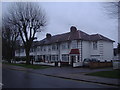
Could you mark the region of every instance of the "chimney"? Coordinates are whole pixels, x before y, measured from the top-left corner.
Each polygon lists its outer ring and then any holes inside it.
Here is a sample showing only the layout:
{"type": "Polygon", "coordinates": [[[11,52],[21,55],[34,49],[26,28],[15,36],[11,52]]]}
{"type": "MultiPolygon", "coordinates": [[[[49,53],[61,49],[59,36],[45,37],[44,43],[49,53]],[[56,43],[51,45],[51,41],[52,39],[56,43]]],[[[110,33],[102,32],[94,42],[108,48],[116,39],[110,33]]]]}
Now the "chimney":
{"type": "Polygon", "coordinates": [[[46,38],[51,38],[52,35],[49,33],[47,33],[46,36],[46,38]]]}
{"type": "Polygon", "coordinates": [[[76,32],[77,30],[78,29],[74,26],[71,26],[70,31],[71,32],[76,32]]]}

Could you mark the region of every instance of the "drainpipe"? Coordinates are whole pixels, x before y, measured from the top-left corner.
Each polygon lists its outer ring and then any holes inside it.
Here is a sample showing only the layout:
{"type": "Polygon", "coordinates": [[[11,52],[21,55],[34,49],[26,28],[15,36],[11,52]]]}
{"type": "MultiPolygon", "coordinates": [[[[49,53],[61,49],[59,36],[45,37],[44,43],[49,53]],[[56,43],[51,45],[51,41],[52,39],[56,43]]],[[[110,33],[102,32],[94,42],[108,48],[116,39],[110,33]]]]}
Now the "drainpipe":
{"type": "Polygon", "coordinates": [[[81,41],[81,63],[83,61],[82,58],[82,50],[83,52],[82,47],[82,39],[81,41]]]}
{"type": "Polygon", "coordinates": [[[61,59],[60,56],[61,58],[60,51],[60,43],[58,43],[58,57],[60,62],[61,60],[61,59]]]}

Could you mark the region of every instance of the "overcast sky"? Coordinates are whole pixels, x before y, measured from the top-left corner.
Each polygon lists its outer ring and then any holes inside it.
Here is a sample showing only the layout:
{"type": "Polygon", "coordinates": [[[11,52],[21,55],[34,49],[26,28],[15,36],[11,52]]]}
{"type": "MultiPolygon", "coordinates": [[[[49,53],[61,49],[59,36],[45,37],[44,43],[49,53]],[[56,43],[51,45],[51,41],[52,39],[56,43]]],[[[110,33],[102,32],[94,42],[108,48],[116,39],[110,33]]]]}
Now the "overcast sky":
{"type": "MultiPolygon", "coordinates": [[[[46,33],[51,33],[53,35],[65,33],[70,31],[70,27],[72,26],[76,26],[77,28],[78,29],[89,34],[94,34],[98,33],[103,35],[115,41],[114,46],[115,47],[117,46],[118,38],[117,24],[117,20],[110,18],[108,14],[107,15],[107,10],[103,7],[107,5],[107,1],[106,3],[90,2],[60,2],[62,3],[58,2],[40,2],[39,4],[45,11],[47,15],[48,19],[48,24],[44,32],[37,34],[38,38],[38,40],[45,38],[46,33]]],[[[3,2],[2,4],[2,8],[3,16],[6,11],[7,13],[7,8],[8,8],[10,4],[8,1],[7,3],[3,2]]]]}

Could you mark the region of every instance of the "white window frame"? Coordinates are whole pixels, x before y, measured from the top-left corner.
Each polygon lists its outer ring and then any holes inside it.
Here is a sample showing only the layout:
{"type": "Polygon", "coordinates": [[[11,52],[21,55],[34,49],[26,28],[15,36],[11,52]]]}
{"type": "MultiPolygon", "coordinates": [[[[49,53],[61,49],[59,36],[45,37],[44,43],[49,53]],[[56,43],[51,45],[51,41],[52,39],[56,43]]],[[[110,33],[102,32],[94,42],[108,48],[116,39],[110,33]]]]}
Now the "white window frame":
{"type": "Polygon", "coordinates": [[[94,41],[93,44],[93,50],[97,50],[98,45],[97,47],[97,41],[94,41]]]}

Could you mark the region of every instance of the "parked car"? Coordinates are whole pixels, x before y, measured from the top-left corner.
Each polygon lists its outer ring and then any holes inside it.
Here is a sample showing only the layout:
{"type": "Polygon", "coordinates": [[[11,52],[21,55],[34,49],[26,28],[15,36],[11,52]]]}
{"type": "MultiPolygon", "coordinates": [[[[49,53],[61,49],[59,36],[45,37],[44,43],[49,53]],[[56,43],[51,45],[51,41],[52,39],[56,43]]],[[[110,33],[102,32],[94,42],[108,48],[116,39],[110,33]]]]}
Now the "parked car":
{"type": "Polygon", "coordinates": [[[89,58],[85,58],[83,62],[83,66],[89,66],[89,64],[91,61],[91,59],[89,58]]]}
{"type": "Polygon", "coordinates": [[[99,62],[101,61],[96,58],[85,58],[83,62],[83,66],[88,67],[89,67],[89,63],[92,62],[99,62]]]}
{"type": "Polygon", "coordinates": [[[99,62],[101,61],[96,58],[92,58],[91,61],[94,62],[99,62]]]}

